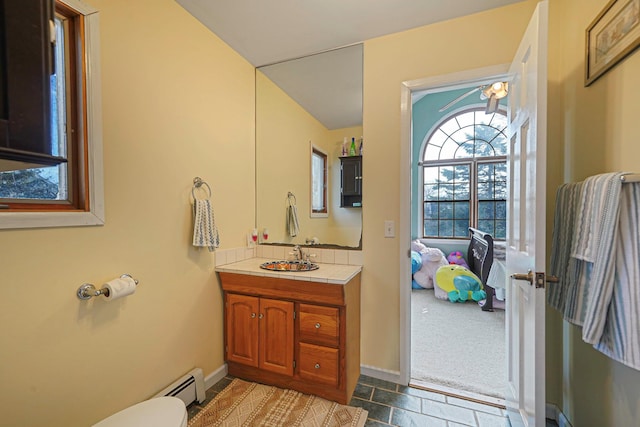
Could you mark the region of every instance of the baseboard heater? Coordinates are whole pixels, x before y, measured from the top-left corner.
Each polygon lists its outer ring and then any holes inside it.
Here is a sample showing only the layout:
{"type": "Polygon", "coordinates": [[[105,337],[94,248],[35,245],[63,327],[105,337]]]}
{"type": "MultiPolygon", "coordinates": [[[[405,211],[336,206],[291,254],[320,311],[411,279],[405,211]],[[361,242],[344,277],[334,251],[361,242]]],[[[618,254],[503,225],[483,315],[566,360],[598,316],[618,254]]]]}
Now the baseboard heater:
{"type": "Polygon", "coordinates": [[[200,403],[204,402],[206,393],[203,373],[201,368],[195,368],[174,382],[153,397],[171,396],[179,398],[188,406],[196,400],[200,403]]]}

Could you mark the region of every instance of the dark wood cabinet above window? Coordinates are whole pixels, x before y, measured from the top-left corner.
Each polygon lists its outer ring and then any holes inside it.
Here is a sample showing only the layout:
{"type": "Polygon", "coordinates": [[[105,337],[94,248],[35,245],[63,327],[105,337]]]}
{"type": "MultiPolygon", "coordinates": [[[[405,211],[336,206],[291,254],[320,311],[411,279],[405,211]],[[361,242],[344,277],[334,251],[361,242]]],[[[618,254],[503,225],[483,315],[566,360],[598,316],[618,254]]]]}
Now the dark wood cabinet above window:
{"type": "Polygon", "coordinates": [[[362,156],[351,156],[349,157],[341,157],[341,194],[340,207],[362,207],[362,156]]]}
{"type": "Polygon", "coordinates": [[[51,0],[0,0],[0,171],[21,169],[54,165],[66,162],[64,157],[58,156],[53,145],[51,133],[52,107],[51,83],[54,62],[51,23],[54,17],[54,6],[51,0]]]}

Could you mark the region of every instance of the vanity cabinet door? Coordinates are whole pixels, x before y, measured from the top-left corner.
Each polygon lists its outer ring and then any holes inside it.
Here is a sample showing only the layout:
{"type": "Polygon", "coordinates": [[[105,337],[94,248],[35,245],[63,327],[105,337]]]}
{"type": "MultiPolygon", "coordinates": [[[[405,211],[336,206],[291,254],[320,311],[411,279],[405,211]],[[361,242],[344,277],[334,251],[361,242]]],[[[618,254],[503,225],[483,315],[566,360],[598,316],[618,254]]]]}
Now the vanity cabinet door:
{"type": "Polygon", "coordinates": [[[259,315],[259,298],[250,296],[228,293],[226,296],[226,317],[225,321],[226,343],[226,350],[227,360],[251,366],[258,367],[258,363],[259,315]]]}
{"type": "Polygon", "coordinates": [[[293,376],[294,308],[293,302],[230,293],[226,293],[226,348],[227,360],[245,365],[256,367],[263,370],[293,376]]]}
{"type": "Polygon", "coordinates": [[[259,316],[260,320],[260,362],[259,367],[264,370],[290,376],[293,376],[293,361],[294,353],[293,349],[294,337],[294,304],[288,301],[260,298],[260,312],[259,316]]]}

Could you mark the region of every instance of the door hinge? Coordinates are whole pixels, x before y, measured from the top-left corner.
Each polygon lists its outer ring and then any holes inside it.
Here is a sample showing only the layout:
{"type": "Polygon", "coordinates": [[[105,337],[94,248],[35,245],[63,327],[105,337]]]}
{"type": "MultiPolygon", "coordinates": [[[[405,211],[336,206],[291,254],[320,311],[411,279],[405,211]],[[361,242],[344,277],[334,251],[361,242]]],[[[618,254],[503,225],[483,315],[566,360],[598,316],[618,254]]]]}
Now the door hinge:
{"type": "Polygon", "coordinates": [[[296,317],[296,311],[293,311],[293,318],[295,321],[296,317]]]}
{"type": "Polygon", "coordinates": [[[294,359],[293,364],[293,368],[296,368],[296,362],[294,359]]]}

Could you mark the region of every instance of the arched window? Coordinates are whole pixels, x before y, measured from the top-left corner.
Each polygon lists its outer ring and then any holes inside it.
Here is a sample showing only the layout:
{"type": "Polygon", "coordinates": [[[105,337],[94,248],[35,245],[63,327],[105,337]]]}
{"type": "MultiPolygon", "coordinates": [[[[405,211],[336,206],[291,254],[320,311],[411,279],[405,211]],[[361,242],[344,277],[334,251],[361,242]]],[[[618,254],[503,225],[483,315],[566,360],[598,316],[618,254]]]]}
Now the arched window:
{"type": "Polygon", "coordinates": [[[486,114],[483,108],[474,108],[455,113],[446,118],[432,130],[424,147],[422,164],[423,172],[423,236],[429,238],[468,238],[468,227],[474,227],[493,235],[495,239],[506,239],[506,200],[508,191],[506,158],[508,140],[505,133],[507,126],[507,117],[502,111],[486,114]]]}

